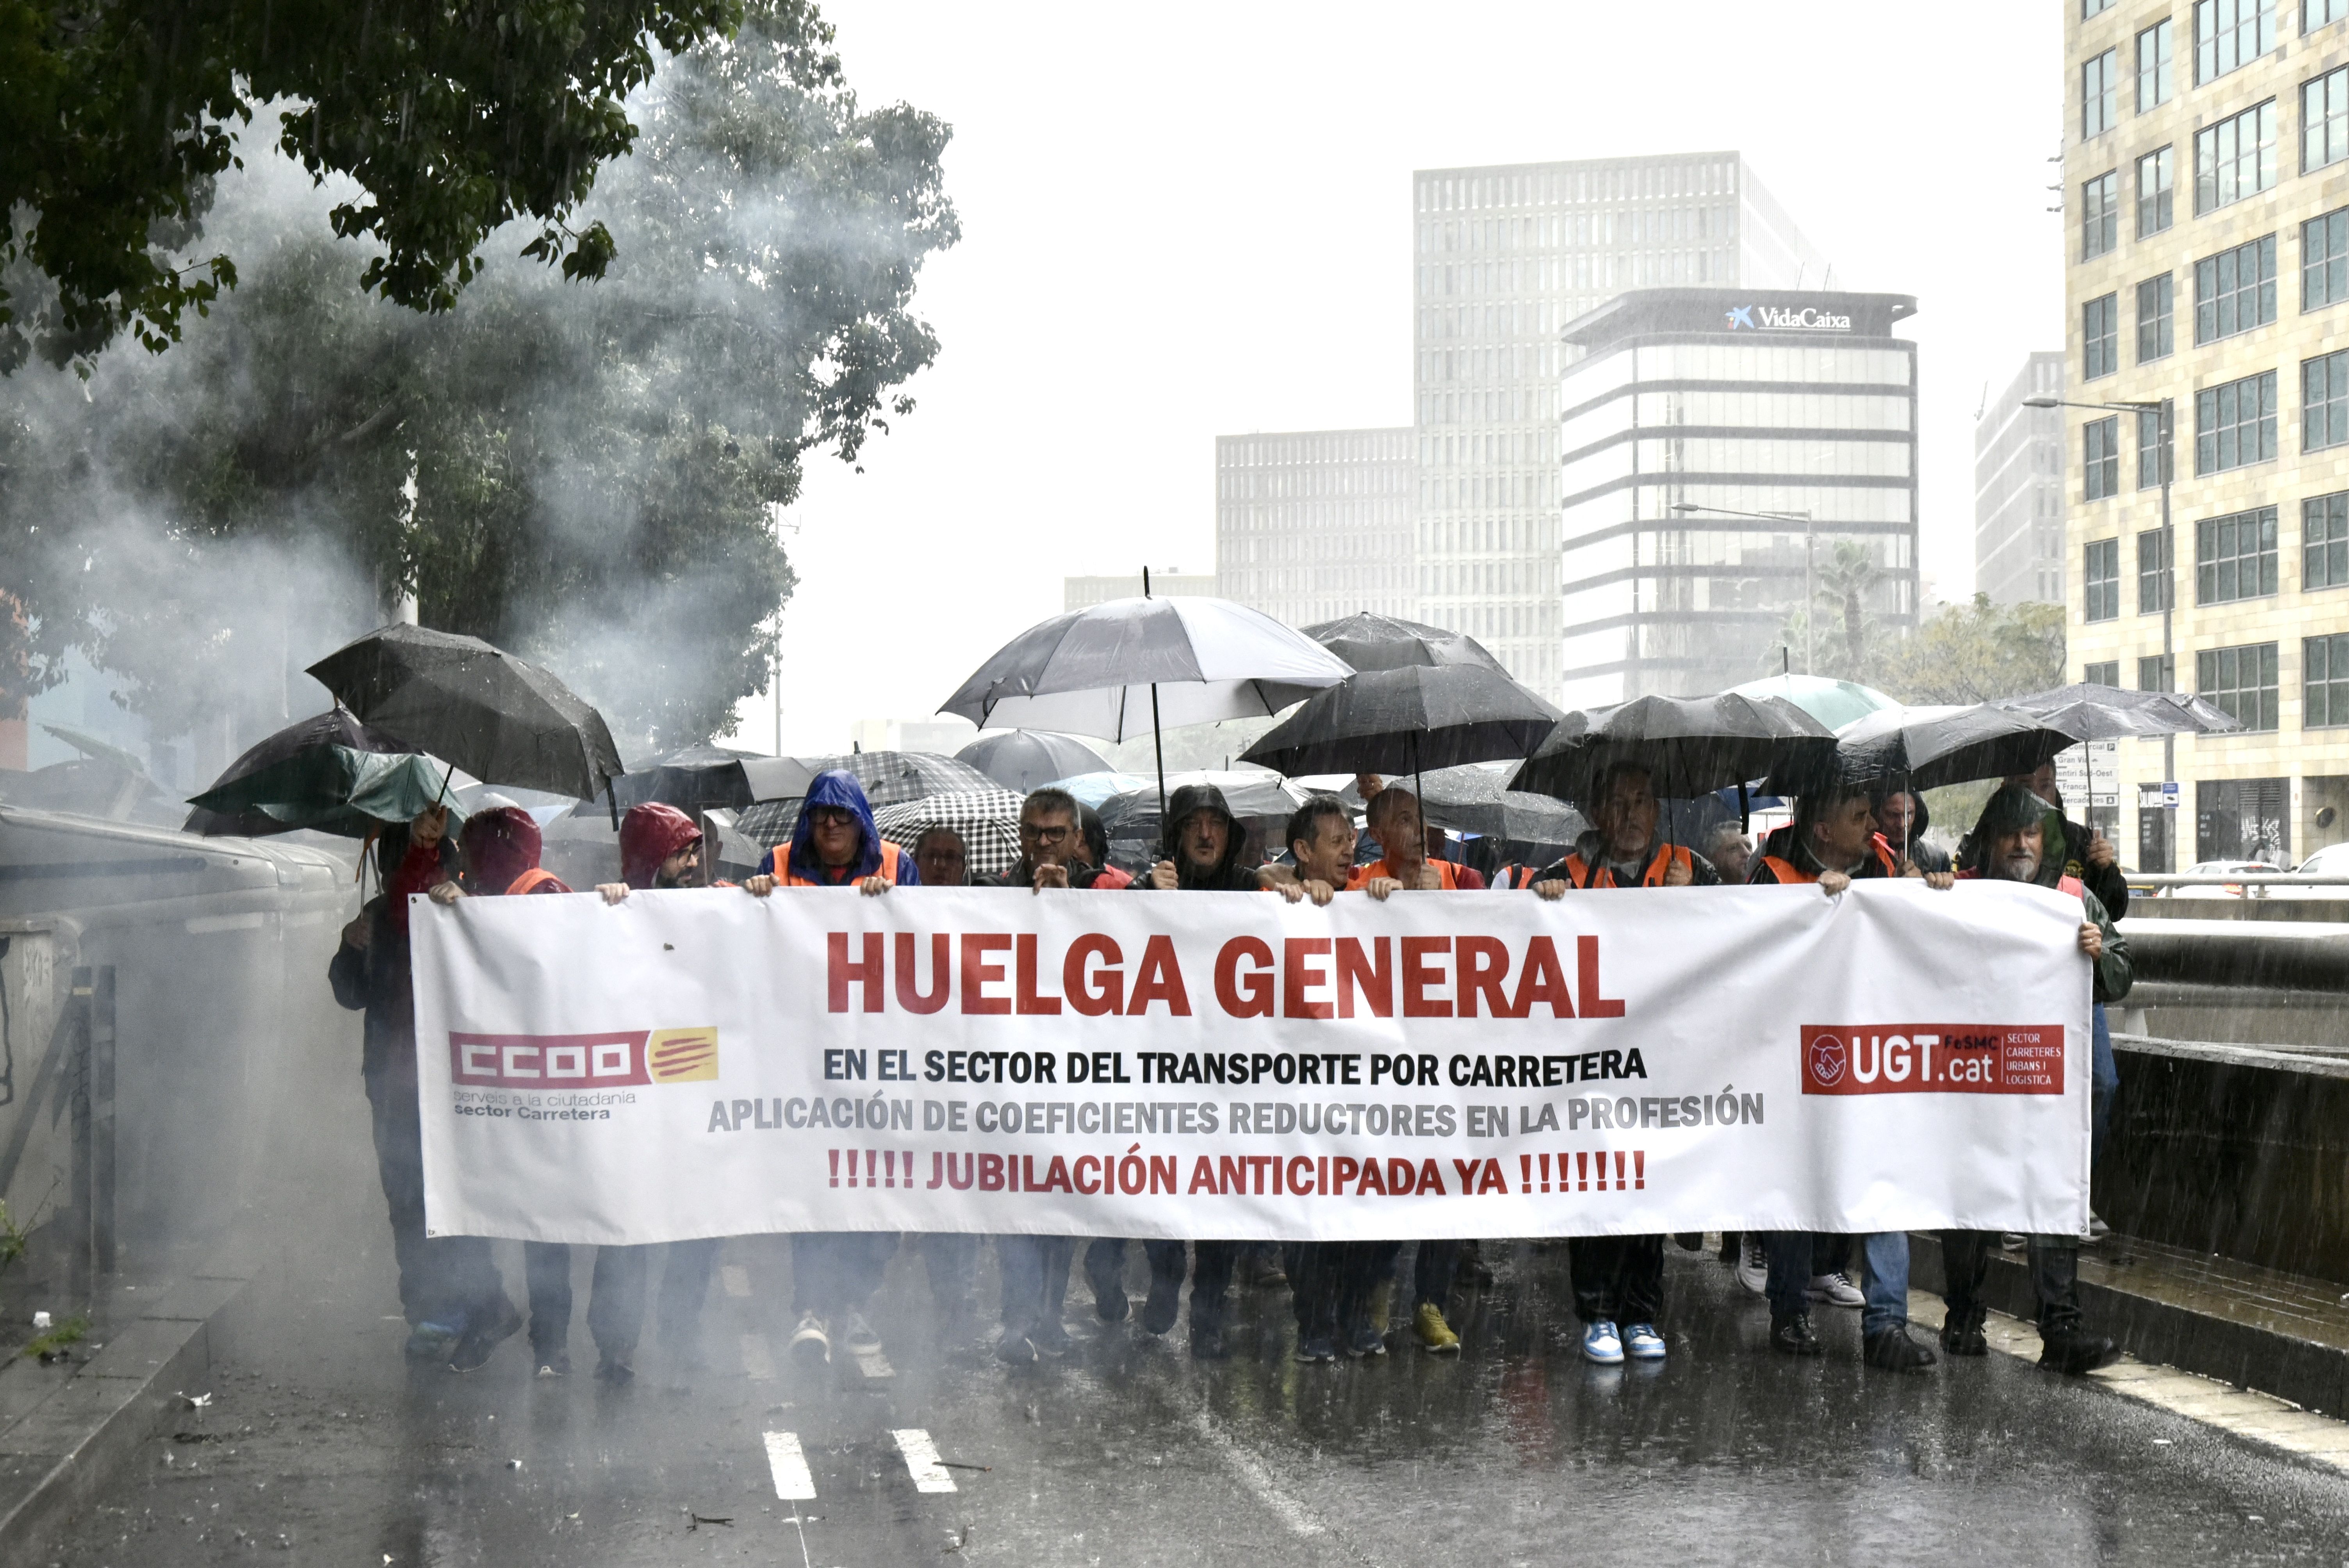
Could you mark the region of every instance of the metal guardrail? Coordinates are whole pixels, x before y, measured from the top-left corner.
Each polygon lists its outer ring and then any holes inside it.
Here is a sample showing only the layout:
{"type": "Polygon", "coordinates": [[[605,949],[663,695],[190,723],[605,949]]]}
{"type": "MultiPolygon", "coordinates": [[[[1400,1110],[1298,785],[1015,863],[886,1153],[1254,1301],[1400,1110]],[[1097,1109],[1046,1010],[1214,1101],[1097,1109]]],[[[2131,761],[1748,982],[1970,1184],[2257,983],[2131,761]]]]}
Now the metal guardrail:
{"type": "Polygon", "coordinates": [[[2301,875],[2279,872],[2267,873],[2125,873],[2129,887],[2241,886],[2349,887],[2349,875],[2301,875]]]}

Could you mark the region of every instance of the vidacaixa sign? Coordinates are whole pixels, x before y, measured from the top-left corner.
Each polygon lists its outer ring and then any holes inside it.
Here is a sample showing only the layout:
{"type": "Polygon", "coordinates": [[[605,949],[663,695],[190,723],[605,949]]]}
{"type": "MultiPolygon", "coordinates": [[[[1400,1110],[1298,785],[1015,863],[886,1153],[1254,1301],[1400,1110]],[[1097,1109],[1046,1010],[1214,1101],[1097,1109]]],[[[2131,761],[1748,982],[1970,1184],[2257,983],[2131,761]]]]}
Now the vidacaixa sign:
{"type": "Polygon", "coordinates": [[[1732,305],[1724,314],[1730,330],[1792,331],[1848,333],[1854,329],[1851,315],[1807,306],[1798,308],[1766,304],[1732,305]]]}

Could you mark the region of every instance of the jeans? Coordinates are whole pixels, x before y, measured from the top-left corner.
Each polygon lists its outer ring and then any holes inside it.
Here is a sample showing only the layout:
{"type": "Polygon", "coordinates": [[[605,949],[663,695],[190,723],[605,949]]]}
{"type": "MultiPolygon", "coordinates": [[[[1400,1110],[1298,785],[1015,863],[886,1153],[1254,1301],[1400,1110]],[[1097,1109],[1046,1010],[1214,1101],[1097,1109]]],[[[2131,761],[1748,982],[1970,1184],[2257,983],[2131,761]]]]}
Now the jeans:
{"type": "Polygon", "coordinates": [[[1392,1271],[1402,1243],[1396,1242],[1303,1243],[1290,1248],[1288,1266],[1291,1276],[1292,1301],[1300,1340],[1333,1338],[1368,1322],[1378,1284],[1392,1271]]]}
{"type": "MultiPolygon", "coordinates": [[[[1875,1233],[1861,1236],[1864,1304],[1862,1318],[1863,1336],[1906,1326],[1909,1256],[1906,1232],[1875,1233]]],[[[1774,1317],[1807,1311],[1806,1291],[1816,1255],[1816,1237],[1809,1232],[1770,1233],[1765,1239],[1769,1261],[1768,1299],[1774,1317]]]]}
{"type": "Polygon", "coordinates": [[[1423,1241],[1419,1243],[1414,1267],[1414,1306],[1432,1304],[1441,1312],[1446,1309],[1463,1244],[1459,1240],[1445,1241],[1423,1241]]]}
{"type": "Polygon", "coordinates": [[[980,1237],[971,1233],[935,1233],[922,1234],[917,1242],[935,1303],[953,1313],[968,1310],[975,1278],[980,1237]]]}
{"type": "Polygon", "coordinates": [[[2101,1003],[2092,1008],[2093,1055],[2092,1059],[2092,1171],[2101,1163],[2108,1140],[2109,1125],[2119,1086],[2117,1069],[2106,1008],[2101,1003]]]}
{"type": "MultiPolygon", "coordinates": [[[[2077,1240],[2067,1236],[2033,1234],[2028,1238],[2028,1261],[2038,1307],[2038,1326],[2044,1336],[2075,1330],[2081,1319],[2076,1281],[2077,1240]]],[[[1943,1252],[1945,1282],[1944,1295],[1951,1322],[1980,1327],[1987,1305],[1981,1298],[1990,1254],[1998,1238],[1989,1232],[1946,1231],[1940,1233],[1943,1252]]]]}
{"type": "MultiPolygon", "coordinates": [[[[1145,1240],[1142,1244],[1149,1264],[1154,1295],[1179,1292],[1186,1269],[1192,1275],[1192,1311],[1195,1321],[1204,1313],[1212,1317],[1222,1312],[1241,1251],[1247,1244],[1235,1242],[1145,1240]]],[[[1125,1238],[1100,1238],[1090,1243],[1084,1255],[1084,1268],[1097,1296],[1107,1294],[1105,1284],[1122,1284],[1127,1244],[1125,1238]]]]}
{"type": "MultiPolygon", "coordinates": [[[[587,1323],[592,1340],[605,1358],[626,1363],[639,1343],[646,1309],[652,1245],[597,1246],[591,1283],[587,1323]]],[[[668,1243],[660,1294],[659,1329],[662,1345],[674,1350],[692,1348],[718,1244],[714,1238],[668,1243]]],[[[567,1341],[573,1306],[571,1247],[564,1243],[524,1243],[524,1255],[530,1303],[532,1344],[540,1352],[564,1347],[567,1341]]]]}
{"type": "Polygon", "coordinates": [[[379,1073],[366,1075],[380,1184],[387,1202],[404,1315],[411,1326],[429,1321],[460,1329],[471,1319],[492,1321],[508,1309],[502,1284],[487,1238],[465,1236],[429,1237],[426,1233],[419,1111],[414,1085],[379,1073]]]}
{"type": "Polygon", "coordinates": [[[1577,1315],[1586,1325],[1607,1320],[1622,1325],[1652,1324],[1661,1315],[1663,1304],[1664,1235],[1575,1237],[1567,1243],[1577,1315]]]}
{"type": "Polygon", "coordinates": [[[828,1321],[861,1310],[881,1285],[888,1261],[898,1248],[898,1233],[883,1232],[802,1233],[792,1234],[793,1310],[802,1314],[812,1312],[828,1321]]]}
{"type": "Polygon", "coordinates": [[[1044,1327],[1059,1328],[1077,1239],[1073,1237],[1006,1234],[996,1238],[1001,1284],[1002,1322],[1007,1332],[1030,1332],[1044,1327]]]}

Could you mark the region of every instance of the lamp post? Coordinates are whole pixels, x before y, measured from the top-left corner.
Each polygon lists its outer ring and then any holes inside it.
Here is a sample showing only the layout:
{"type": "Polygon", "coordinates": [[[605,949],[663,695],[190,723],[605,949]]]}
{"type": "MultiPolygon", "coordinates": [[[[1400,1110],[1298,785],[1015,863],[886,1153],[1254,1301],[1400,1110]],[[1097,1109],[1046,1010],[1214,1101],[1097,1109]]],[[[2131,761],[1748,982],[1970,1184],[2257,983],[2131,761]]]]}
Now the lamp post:
{"type": "MultiPolygon", "coordinates": [[[[2174,438],[2172,402],[2168,399],[2085,402],[2044,396],[2023,398],[2021,406],[2034,408],[2070,407],[2093,410],[2154,414],[2157,423],[2158,462],[2160,485],[2160,527],[2164,561],[2162,625],[2164,663],[2170,691],[2178,688],[2174,634],[2174,611],[2177,595],[2176,567],[2171,498],[2174,473],[2174,438]]],[[[2163,774],[2166,783],[2176,780],[2175,735],[2163,735],[2163,774]]],[[[2172,843],[2167,848],[2173,861],[2176,851],[2173,820],[2172,843]]]]}
{"type": "Polygon", "coordinates": [[[1672,503],[1668,510],[1680,514],[1700,513],[1771,521],[1799,521],[1805,523],[1805,605],[1806,675],[1815,675],[1815,601],[1813,548],[1815,538],[1812,513],[1808,511],[1753,511],[1702,505],[1695,502],[1672,503]]]}

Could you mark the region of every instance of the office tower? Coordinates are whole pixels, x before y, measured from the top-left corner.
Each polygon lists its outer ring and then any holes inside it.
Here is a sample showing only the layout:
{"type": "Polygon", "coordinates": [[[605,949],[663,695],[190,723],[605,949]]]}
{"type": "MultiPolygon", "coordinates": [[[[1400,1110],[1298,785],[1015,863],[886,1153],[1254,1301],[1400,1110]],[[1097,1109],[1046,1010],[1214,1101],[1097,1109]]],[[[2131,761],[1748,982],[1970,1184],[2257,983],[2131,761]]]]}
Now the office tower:
{"type": "Polygon", "coordinates": [[[1407,428],[1219,436],[1216,440],[1216,593],[1299,627],[1367,610],[1407,618],[1418,612],[1412,588],[1413,431],[1407,428]]]}
{"type": "Polygon", "coordinates": [[[2024,399],[2061,398],[2064,389],[2062,353],[2032,353],[2015,379],[1982,411],[1975,431],[1975,589],[1996,603],[2064,603],[2064,431],[2060,409],[2026,406],[2024,399]]]}

